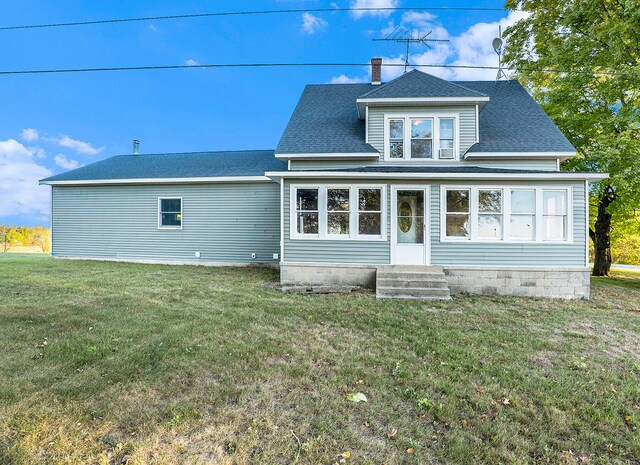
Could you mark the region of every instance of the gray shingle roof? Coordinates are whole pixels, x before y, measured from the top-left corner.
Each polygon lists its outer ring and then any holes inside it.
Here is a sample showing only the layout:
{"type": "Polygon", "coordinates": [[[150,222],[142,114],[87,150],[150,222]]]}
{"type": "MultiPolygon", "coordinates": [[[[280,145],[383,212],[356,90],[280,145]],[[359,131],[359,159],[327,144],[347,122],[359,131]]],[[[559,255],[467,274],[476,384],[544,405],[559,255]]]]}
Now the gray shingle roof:
{"type": "Polygon", "coordinates": [[[485,93],[490,96],[490,100],[481,111],[479,117],[480,142],[471,147],[469,152],[575,152],[575,149],[540,106],[533,99],[520,83],[515,81],[470,81],[458,82],[464,86],[485,93]]]}
{"type": "Polygon", "coordinates": [[[287,164],[275,158],[273,150],[255,150],[253,151],[241,151],[178,153],[134,155],[124,155],[116,156],[70,171],[47,178],[41,181],[74,181],[120,179],[171,178],[207,177],[226,176],[263,176],[266,171],[287,169],[287,164]]]}
{"type": "Polygon", "coordinates": [[[479,114],[480,124],[480,143],[473,146],[470,152],[574,152],[574,148],[541,108],[517,81],[470,81],[448,82],[419,71],[412,71],[389,83],[373,88],[372,84],[340,84],[310,85],[306,87],[293,113],[276,149],[277,154],[308,153],[375,153],[375,149],[365,142],[365,122],[358,119],[356,101],[359,97],[370,96],[379,91],[376,97],[391,95],[398,97],[433,96],[431,85],[437,86],[441,92],[457,90],[469,92],[466,96],[490,96],[489,100],[479,114]]]}
{"type": "Polygon", "coordinates": [[[365,122],[358,119],[356,100],[360,95],[371,89],[371,84],[327,84],[323,85],[310,85],[306,86],[280,140],[276,150],[277,154],[308,153],[378,153],[373,147],[365,142],[365,122]]]}
{"type": "Polygon", "coordinates": [[[417,70],[413,70],[393,80],[379,86],[360,96],[359,98],[409,98],[432,97],[486,97],[486,94],[465,87],[456,83],[451,82],[417,70]]]}

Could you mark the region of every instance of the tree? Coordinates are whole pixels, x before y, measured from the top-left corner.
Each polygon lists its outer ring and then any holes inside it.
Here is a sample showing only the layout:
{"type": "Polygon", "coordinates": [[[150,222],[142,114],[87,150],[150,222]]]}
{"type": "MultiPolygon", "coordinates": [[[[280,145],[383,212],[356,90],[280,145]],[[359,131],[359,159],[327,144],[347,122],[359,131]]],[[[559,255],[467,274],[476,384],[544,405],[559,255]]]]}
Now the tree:
{"type": "Polygon", "coordinates": [[[561,165],[563,170],[609,172],[610,178],[591,185],[591,193],[597,205],[596,221],[589,234],[594,243],[595,255],[593,276],[608,276],[611,265],[611,225],[613,217],[622,218],[631,216],[640,205],[640,17],[637,0],[567,0],[560,2],[553,0],[507,0],[506,8],[526,11],[530,14],[506,30],[505,64],[517,69],[516,76],[527,88],[577,149],[579,155],[561,165]]]}
{"type": "Polygon", "coordinates": [[[10,243],[9,234],[11,230],[10,228],[3,225],[0,225],[0,251],[5,252],[9,251],[10,243]]]}

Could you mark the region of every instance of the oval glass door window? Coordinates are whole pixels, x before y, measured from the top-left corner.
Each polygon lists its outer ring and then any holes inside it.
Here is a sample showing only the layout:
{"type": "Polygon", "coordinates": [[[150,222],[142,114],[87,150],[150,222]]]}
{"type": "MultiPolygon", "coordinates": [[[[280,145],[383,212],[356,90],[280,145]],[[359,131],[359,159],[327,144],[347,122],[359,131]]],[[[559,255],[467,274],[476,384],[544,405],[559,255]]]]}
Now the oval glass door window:
{"type": "Polygon", "coordinates": [[[400,230],[405,233],[408,233],[411,229],[413,222],[413,211],[411,205],[407,202],[402,202],[398,208],[398,222],[400,230]]]}

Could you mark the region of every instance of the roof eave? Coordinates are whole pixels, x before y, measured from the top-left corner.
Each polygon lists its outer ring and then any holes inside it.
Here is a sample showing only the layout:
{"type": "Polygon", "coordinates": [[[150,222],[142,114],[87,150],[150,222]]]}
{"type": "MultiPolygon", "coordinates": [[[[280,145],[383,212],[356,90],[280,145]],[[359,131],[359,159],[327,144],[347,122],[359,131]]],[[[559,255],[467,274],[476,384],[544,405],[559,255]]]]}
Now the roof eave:
{"type": "Polygon", "coordinates": [[[231,182],[271,182],[270,178],[266,176],[219,176],[215,177],[193,177],[171,178],[132,178],[110,179],[63,180],[52,180],[44,179],[39,181],[39,185],[64,186],[93,185],[121,185],[144,184],[183,184],[206,183],[231,182]]]}
{"type": "Polygon", "coordinates": [[[477,96],[479,97],[431,97],[409,98],[358,98],[356,101],[359,119],[365,119],[365,108],[368,106],[440,106],[460,104],[473,105],[478,105],[480,110],[490,101],[489,97],[477,96]]]}
{"type": "Polygon", "coordinates": [[[538,152],[514,152],[467,152],[464,157],[465,160],[481,160],[504,159],[559,159],[563,161],[568,159],[576,155],[576,151],[538,152]]]}
{"type": "Polygon", "coordinates": [[[333,160],[337,159],[344,160],[358,160],[362,159],[367,160],[372,159],[376,159],[380,157],[380,153],[376,151],[376,152],[333,153],[284,153],[275,155],[276,159],[289,160],[333,160]]]}
{"type": "Polygon", "coordinates": [[[373,172],[341,171],[303,171],[266,171],[265,176],[275,181],[284,178],[353,178],[378,179],[382,178],[389,179],[433,179],[448,180],[495,180],[504,181],[506,176],[511,180],[531,180],[542,181],[565,180],[597,181],[608,178],[608,173],[579,173],[556,172],[532,173],[506,173],[502,172],[494,173],[462,173],[458,172],[440,173],[373,172]]]}

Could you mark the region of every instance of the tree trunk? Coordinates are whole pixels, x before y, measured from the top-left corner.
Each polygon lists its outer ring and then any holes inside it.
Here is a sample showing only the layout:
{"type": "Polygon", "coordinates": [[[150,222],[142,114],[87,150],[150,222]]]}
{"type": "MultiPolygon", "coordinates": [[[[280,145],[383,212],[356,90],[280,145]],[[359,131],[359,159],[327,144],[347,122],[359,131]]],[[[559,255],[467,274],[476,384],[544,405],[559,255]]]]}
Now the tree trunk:
{"type": "Polygon", "coordinates": [[[598,205],[598,210],[594,229],[590,231],[590,236],[594,243],[595,255],[592,276],[609,276],[612,262],[610,239],[612,214],[608,212],[608,208],[616,197],[615,193],[611,187],[608,187],[600,198],[598,205]]]}

